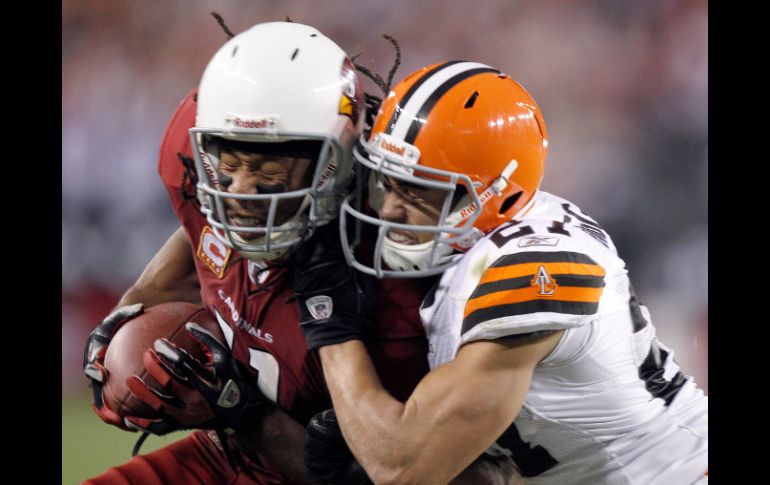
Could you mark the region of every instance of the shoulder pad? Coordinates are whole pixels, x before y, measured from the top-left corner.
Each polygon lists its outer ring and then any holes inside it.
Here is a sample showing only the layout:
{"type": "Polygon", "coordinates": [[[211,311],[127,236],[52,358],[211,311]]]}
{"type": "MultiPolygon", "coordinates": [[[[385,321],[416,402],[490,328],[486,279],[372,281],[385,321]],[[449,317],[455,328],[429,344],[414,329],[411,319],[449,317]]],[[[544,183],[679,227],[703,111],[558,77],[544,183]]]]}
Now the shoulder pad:
{"type": "Polygon", "coordinates": [[[542,330],[564,328],[581,324],[589,317],[597,312],[599,302],[605,283],[605,269],[590,257],[582,253],[567,251],[547,251],[527,250],[504,255],[495,260],[484,272],[465,306],[462,332],[464,341],[467,333],[480,331],[479,325],[489,322],[499,331],[508,326],[507,334],[542,330]]]}

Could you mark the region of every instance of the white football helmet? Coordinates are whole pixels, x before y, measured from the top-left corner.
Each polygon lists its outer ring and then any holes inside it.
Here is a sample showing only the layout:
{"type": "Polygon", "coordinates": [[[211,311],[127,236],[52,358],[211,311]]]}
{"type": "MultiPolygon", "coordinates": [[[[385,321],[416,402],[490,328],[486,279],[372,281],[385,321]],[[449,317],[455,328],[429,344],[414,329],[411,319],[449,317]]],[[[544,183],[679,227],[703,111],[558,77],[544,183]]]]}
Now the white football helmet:
{"type": "Polygon", "coordinates": [[[198,178],[198,197],[202,210],[218,238],[250,260],[258,261],[275,259],[309,237],[316,227],[334,219],[353,173],[352,147],[363,128],[363,91],[353,65],[338,45],[312,27],[292,22],[272,22],[257,25],[231,38],[214,56],[206,67],[199,86],[196,125],[190,131],[198,178]],[[319,149],[310,185],[299,190],[250,194],[230,193],[217,175],[221,140],[284,144],[290,148],[292,142],[316,141],[319,149]],[[225,212],[227,198],[243,201],[260,201],[268,207],[266,224],[254,226],[228,219],[225,212]],[[278,203],[291,199],[299,205],[294,215],[280,225],[274,224],[278,203]],[[256,237],[243,238],[239,234],[260,234],[256,237]]]}

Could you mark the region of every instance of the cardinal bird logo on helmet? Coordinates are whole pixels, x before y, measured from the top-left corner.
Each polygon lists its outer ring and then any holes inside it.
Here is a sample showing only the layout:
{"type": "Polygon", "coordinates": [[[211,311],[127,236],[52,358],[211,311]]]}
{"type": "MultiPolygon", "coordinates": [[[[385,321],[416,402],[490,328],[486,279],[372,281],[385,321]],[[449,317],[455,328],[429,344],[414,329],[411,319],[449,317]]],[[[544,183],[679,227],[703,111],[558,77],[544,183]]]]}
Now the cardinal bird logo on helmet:
{"type": "Polygon", "coordinates": [[[363,103],[363,90],[362,90],[359,77],[356,75],[354,66],[349,59],[345,59],[343,63],[341,75],[343,82],[343,89],[339,103],[339,114],[349,117],[352,121],[354,125],[357,125],[363,103]]]}

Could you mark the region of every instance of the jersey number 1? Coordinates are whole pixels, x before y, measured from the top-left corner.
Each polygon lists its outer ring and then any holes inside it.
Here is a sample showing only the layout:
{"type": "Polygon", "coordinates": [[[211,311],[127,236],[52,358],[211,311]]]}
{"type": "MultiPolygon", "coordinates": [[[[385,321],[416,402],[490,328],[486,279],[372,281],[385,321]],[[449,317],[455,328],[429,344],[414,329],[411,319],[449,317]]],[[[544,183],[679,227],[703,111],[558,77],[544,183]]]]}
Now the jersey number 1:
{"type": "Polygon", "coordinates": [[[258,386],[261,392],[273,403],[277,403],[279,375],[280,370],[278,362],[273,355],[267,352],[249,347],[249,365],[258,371],[258,386]]]}

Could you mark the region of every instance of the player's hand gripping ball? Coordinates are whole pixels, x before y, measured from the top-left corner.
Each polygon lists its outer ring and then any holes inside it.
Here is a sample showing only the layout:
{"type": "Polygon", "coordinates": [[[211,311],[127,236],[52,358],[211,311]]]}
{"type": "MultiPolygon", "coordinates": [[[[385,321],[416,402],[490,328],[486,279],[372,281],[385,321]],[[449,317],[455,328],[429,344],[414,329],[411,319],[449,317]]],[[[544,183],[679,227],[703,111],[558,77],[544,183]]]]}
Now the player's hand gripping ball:
{"type": "Polygon", "coordinates": [[[160,390],[161,386],[146,371],[143,359],[146,349],[152,349],[155,341],[164,337],[196,358],[202,361],[206,360],[203,349],[185,329],[185,325],[192,320],[210,332],[221,342],[226,341],[215,318],[206,308],[195,304],[183,302],[168,302],[151,307],[119,328],[112,338],[104,358],[104,366],[108,375],[103,390],[103,399],[110,408],[122,418],[129,416],[151,419],[159,418],[161,414],[137,398],[130,390],[126,382],[129,377],[136,375],[153,388],[160,390]]]}

